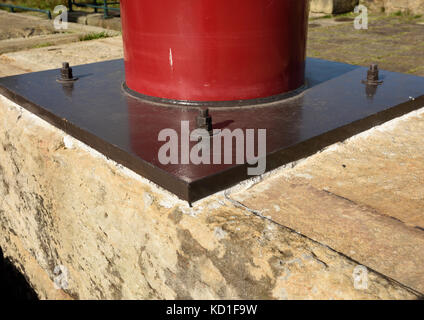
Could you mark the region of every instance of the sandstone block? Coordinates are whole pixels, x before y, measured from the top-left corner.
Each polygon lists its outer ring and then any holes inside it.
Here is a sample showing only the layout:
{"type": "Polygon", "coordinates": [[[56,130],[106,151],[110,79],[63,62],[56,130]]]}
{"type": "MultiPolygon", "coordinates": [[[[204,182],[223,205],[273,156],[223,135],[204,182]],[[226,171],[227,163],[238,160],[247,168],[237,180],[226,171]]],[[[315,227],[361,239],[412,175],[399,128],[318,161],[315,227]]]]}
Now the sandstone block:
{"type": "Polygon", "coordinates": [[[353,10],[355,7],[359,2],[359,0],[311,0],[311,11],[314,12],[319,12],[331,14],[341,13],[345,13],[353,10]]]}

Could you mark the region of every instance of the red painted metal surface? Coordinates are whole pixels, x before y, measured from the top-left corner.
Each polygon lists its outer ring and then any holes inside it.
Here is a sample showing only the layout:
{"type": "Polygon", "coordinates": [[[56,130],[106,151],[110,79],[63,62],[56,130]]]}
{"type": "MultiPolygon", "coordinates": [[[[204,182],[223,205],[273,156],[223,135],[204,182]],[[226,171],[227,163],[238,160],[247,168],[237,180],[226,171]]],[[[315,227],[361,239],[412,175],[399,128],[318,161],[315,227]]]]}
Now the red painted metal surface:
{"type": "Polygon", "coordinates": [[[161,98],[196,101],[220,101],[262,98],[295,90],[304,84],[305,59],[307,28],[308,0],[121,0],[121,11],[125,56],[126,82],[129,88],[142,94],[161,98]]]}

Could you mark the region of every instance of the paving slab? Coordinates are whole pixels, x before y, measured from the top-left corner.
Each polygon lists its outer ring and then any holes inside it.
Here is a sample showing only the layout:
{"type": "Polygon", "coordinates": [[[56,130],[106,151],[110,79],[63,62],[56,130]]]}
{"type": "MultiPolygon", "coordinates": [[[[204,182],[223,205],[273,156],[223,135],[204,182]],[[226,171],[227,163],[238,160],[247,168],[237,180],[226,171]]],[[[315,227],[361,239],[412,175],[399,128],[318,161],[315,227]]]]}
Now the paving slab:
{"type": "Polygon", "coordinates": [[[10,13],[0,10],[0,54],[42,47],[49,47],[55,45],[81,41],[86,35],[101,34],[102,37],[119,35],[119,32],[105,29],[100,27],[84,25],[69,22],[67,29],[59,30],[55,29],[53,20],[47,20],[39,17],[26,14],[16,13],[10,13]]]}
{"type": "Polygon", "coordinates": [[[73,66],[83,64],[121,58],[123,54],[122,38],[119,36],[96,40],[76,42],[71,44],[55,45],[47,47],[9,53],[0,55],[0,76],[8,76],[30,72],[34,72],[51,69],[56,69],[61,67],[62,62],[67,61],[73,66]]]}
{"type": "Polygon", "coordinates": [[[270,218],[280,224],[297,231],[419,291],[424,292],[424,150],[422,143],[424,132],[424,106],[421,110],[390,122],[336,145],[297,164],[292,168],[281,169],[269,177],[245,190],[234,194],[232,198],[248,208],[270,218]]]}
{"type": "Polygon", "coordinates": [[[48,35],[52,34],[57,33],[50,21],[29,15],[15,14],[10,13],[0,9],[0,40],[3,40],[17,38],[27,38],[32,36],[41,35],[48,35]]]}
{"type": "Polygon", "coordinates": [[[308,56],[358,65],[366,66],[377,62],[382,69],[424,76],[424,26],[422,22],[424,17],[400,16],[370,15],[368,29],[356,30],[353,21],[334,25],[330,19],[314,20],[310,22],[315,27],[309,28],[308,49],[308,56]]]}

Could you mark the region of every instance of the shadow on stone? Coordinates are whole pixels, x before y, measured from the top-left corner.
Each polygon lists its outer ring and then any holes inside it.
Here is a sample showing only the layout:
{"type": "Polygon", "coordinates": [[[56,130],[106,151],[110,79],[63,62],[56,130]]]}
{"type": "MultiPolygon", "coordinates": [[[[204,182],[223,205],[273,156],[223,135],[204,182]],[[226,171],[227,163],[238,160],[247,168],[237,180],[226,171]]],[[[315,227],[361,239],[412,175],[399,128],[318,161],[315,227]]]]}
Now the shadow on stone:
{"type": "Polygon", "coordinates": [[[37,295],[33,289],[29,284],[25,278],[19,271],[12,263],[8,258],[4,258],[2,249],[0,247],[0,300],[38,300],[37,295]]]}

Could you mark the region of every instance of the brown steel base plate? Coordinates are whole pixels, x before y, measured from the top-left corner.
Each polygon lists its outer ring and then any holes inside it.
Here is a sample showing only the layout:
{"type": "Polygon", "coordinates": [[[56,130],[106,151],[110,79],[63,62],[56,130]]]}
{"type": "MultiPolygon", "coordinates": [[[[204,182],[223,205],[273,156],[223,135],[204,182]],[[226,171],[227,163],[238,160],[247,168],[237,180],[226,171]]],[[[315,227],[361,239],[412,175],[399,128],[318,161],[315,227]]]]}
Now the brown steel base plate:
{"type": "MultiPolygon", "coordinates": [[[[157,103],[129,96],[122,89],[124,70],[122,59],[104,62],[73,67],[74,75],[80,79],[72,84],[61,84],[56,81],[60,70],[53,70],[9,77],[0,79],[0,93],[18,104],[97,150],[106,156],[127,167],[175,194],[182,199],[192,202],[229,187],[248,178],[247,169],[250,165],[223,164],[219,165],[162,165],[158,159],[158,150],[164,143],[157,140],[161,129],[170,128],[180,132],[181,120],[190,121],[190,129],[195,129],[198,112],[195,108],[164,107],[157,103]]],[[[209,106],[215,129],[267,129],[267,171],[313,154],[327,146],[346,139],[358,133],[424,106],[424,78],[385,71],[380,72],[383,85],[366,86],[362,81],[366,78],[367,68],[315,59],[307,59],[307,69],[308,89],[295,97],[266,104],[235,108],[215,108],[209,106]]]]}

